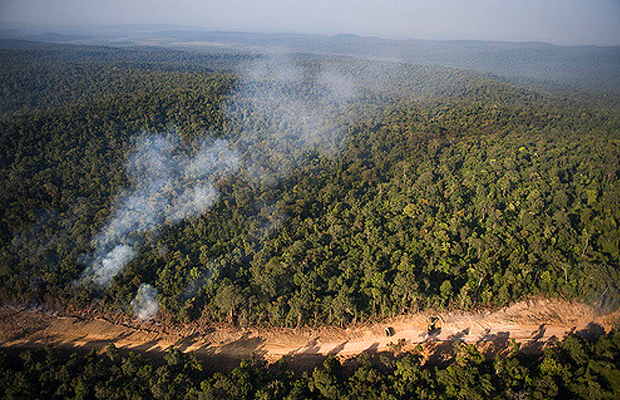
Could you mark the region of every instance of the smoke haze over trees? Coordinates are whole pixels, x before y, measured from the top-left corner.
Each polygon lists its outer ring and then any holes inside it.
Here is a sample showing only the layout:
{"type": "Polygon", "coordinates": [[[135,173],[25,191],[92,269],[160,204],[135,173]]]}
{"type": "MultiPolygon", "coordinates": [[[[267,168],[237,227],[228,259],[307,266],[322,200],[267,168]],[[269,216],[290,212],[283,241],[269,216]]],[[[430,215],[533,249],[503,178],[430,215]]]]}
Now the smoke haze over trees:
{"type": "Polygon", "coordinates": [[[566,1],[506,0],[357,2],[227,2],[182,1],[0,0],[0,342],[0,397],[11,399],[492,399],[620,399],[620,53],[620,4],[616,0],[566,1]],[[545,302],[571,302],[575,310],[592,310],[582,320],[562,319],[562,327],[548,327],[562,308],[528,305],[545,302]],[[509,313],[488,327],[494,312],[517,302],[534,310],[522,318],[539,328],[531,333],[509,313]],[[452,312],[484,321],[456,333],[452,312]],[[75,333],[69,341],[56,335],[69,324],[75,333]],[[161,359],[147,362],[127,348],[161,359]],[[161,344],[173,341],[178,347],[161,352],[161,344]],[[272,355],[287,353],[280,361],[266,365],[272,355]],[[407,328],[428,317],[425,328],[407,328]],[[47,339],[66,351],[45,346],[47,339]]]}
{"type": "Polygon", "coordinates": [[[3,89],[30,102],[7,99],[2,120],[2,295],[5,300],[71,304],[111,311],[129,311],[141,283],[157,289],[162,318],[185,321],[200,318],[291,326],[321,322],[343,324],[364,318],[384,317],[425,307],[471,307],[506,304],[534,293],[583,299],[614,309],[618,300],[618,146],[618,112],[613,98],[587,94],[570,98],[527,90],[454,69],[311,55],[225,56],[142,49],[132,53],[116,49],[46,45],[42,48],[7,49],[3,70],[12,72],[3,89]],[[34,92],[17,83],[53,67],[58,78],[34,92]],[[85,95],[50,108],[48,103],[68,85],[85,95]],[[108,287],[100,294],[73,286],[80,275],[108,287]],[[114,82],[109,93],[99,94],[103,82],[114,82]]]}
{"type": "Polygon", "coordinates": [[[136,152],[130,158],[125,169],[132,184],[117,200],[113,218],[94,240],[95,253],[89,267],[82,275],[81,281],[86,284],[91,281],[100,286],[108,286],[112,278],[121,271],[137,254],[132,248],[141,242],[144,235],[155,230],[162,225],[176,224],[186,218],[199,216],[210,208],[218,198],[218,192],[214,185],[215,181],[234,170],[238,163],[238,155],[229,149],[225,141],[220,140],[211,144],[204,142],[199,146],[198,154],[188,157],[179,150],[178,138],[172,137],[155,136],[143,138],[138,143],[136,152]]]}
{"type": "MultiPolygon", "coordinates": [[[[620,303],[620,103],[614,83],[598,91],[616,72],[614,49],[580,49],[543,73],[515,78],[515,54],[532,55],[547,45],[499,45],[490,56],[479,42],[460,54],[471,63],[510,59],[501,77],[442,66],[367,58],[367,39],[340,37],[329,39],[349,49],[342,54],[314,48],[327,40],[297,36],[297,51],[248,51],[258,38],[241,36],[215,52],[149,47],[114,48],[99,46],[0,41],[0,278],[0,304],[37,307],[54,312],[133,318],[146,326],[174,326],[307,327],[376,321],[414,311],[501,307],[530,296],[550,296],[590,303],[603,312],[616,311],[620,303]],[[575,59],[605,73],[582,80],[571,74],[581,67],[561,65],[575,59]],[[552,83],[543,78],[561,70],[571,72],[552,83]],[[243,38],[246,47],[234,49],[243,38]]],[[[371,362],[365,355],[349,370],[333,359],[303,376],[289,373],[282,362],[268,368],[256,360],[244,361],[229,375],[209,372],[193,357],[171,349],[158,366],[109,346],[103,355],[61,357],[49,352],[0,352],[0,392],[8,396],[63,398],[364,398],[566,397],[615,398],[618,393],[618,333],[613,331],[592,342],[574,335],[552,344],[539,356],[508,355],[490,361],[471,346],[456,343],[451,359],[440,367],[422,366],[416,353],[371,362]]],[[[290,40],[291,36],[268,37],[267,41],[290,40]]],[[[554,48],[552,58],[567,49],[554,48]]]]}

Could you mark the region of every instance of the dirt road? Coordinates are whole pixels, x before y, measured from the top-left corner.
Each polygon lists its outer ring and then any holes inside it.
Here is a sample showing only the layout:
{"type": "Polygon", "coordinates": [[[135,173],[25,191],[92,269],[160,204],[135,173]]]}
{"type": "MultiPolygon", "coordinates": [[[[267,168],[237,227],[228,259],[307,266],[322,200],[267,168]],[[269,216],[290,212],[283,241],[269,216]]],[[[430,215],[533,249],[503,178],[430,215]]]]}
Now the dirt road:
{"type": "Polygon", "coordinates": [[[440,314],[443,324],[441,331],[431,338],[426,332],[426,324],[430,313],[424,313],[402,316],[379,324],[341,329],[327,327],[316,330],[308,329],[268,329],[214,328],[210,329],[182,328],[171,334],[158,331],[157,326],[152,326],[148,330],[117,324],[101,319],[84,319],[54,316],[40,311],[1,309],[0,314],[0,347],[35,347],[47,344],[62,348],[93,348],[99,350],[112,343],[121,348],[145,352],[160,352],[172,346],[184,351],[193,351],[198,356],[240,358],[255,354],[273,362],[285,355],[293,358],[332,355],[346,358],[364,352],[375,352],[407,350],[421,343],[431,347],[459,340],[499,351],[508,347],[513,339],[523,347],[543,345],[554,337],[561,339],[571,331],[587,335],[609,330],[613,321],[618,319],[618,315],[600,316],[588,305],[557,300],[536,299],[522,302],[494,312],[472,313],[453,312],[440,314]],[[391,336],[386,336],[386,328],[391,328],[391,336]]]}

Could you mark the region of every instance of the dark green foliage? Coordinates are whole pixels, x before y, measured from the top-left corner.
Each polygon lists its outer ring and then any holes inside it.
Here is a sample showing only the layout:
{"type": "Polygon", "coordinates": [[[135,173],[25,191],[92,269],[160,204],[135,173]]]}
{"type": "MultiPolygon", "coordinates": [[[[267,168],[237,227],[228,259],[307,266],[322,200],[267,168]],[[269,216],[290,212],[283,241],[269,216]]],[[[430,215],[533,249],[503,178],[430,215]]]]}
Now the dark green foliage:
{"type": "Polygon", "coordinates": [[[373,360],[365,353],[344,367],[337,359],[329,358],[312,371],[296,374],[290,371],[284,359],[270,366],[256,359],[245,360],[228,373],[206,371],[193,355],[169,349],[164,356],[164,363],[154,364],[133,353],[123,355],[111,344],[107,346],[105,354],[97,354],[62,356],[50,350],[1,350],[0,355],[0,397],[8,399],[67,399],[72,398],[95,399],[300,399],[502,399],[506,398],[575,399],[614,399],[620,397],[620,332],[613,331],[591,341],[572,335],[545,350],[541,356],[533,358],[515,354],[503,358],[487,359],[472,345],[456,344],[450,361],[442,366],[421,365],[418,353],[406,353],[395,359],[373,360]]]}
{"type": "MultiPolygon", "coordinates": [[[[352,127],[343,153],[333,160],[310,153],[306,162],[278,185],[253,189],[234,179],[223,187],[222,201],[206,216],[169,232],[165,242],[167,247],[189,255],[199,270],[217,264],[219,274],[193,300],[208,317],[223,318],[227,312],[236,313],[243,323],[265,322],[286,326],[320,322],[343,324],[361,318],[383,317],[426,307],[473,307],[480,305],[500,306],[536,294],[585,299],[611,309],[617,307],[620,280],[618,260],[620,181],[617,113],[605,111],[596,116],[587,116],[584,109],[541,97],[533,105],[521,104],[507,88],[494,88],[498,96],[506,96],[505,105],[475,103],[471,100],[436,104],[421,103],[392,111],[377,121],[352,127]],[[220,307],[218,299],[229,298],[228,293],[243,295],[233,308],[220,307]],[[266,237],[261,236],[260,229],[285,214],[286,218],[266,237]]],[[[175,276],[169,273],[158,285],[175,276]]],[[[170,254],[162,262],[172,263],[170,254]]],[[[165,296],[182,293],[165,292],[165,296]]]]}
{"type": "Polygon", "coordinates": [[[210,129],[221,127],[223,122],[218,110],[232,84],[232,77],[224,75],[201,76],[189,74],[152,74],[147,77],[156,81],[156,87],[135,93],[127,94],[45,113],[37,112],[27,116],[3,119],[0,123],[3,146],[0,150],[2,169],[0,188],[2,239],[0,275],[4,281],[3,289],[19,296],[28,291],[38,297],[45,287],[60,288],[77,278],[82,268],[79,259],[91,251],[90,242],[109,215],[114,199],[129,182],[122,168],[132,144],[131,137],[144,131],[164,131],[177,128],[187,138],[210,129]]]}
{"type": "Polygon", "coordinates": [[[161,48],[135,47],[122,49],[96,46],[80,46],[22,42],[0,40],[0,71],[2,75],[0,82],[0,115],[29,113],[37,110],[58,108],[73,104],[84,104],[103,98],[155,90],[165,85],[183,85],[183,73],[206,75],[213,73],[215,69],[230,71],[237,64],[252,58],[246,56],[205,54],[177,51],[161,48]]]}
{"type": "MultiPolygon", "coordinates": [[[[209,213],[151,233],[139,247],[139,255],[102,295],[89,288],[74,291],[72,284],[84,268],[93,239],[111,216],[115,199],[130,183],[122,167],[133,150],[135,134],[177,130],[189,148],[193,136],[226,135],[234,145],[244,141],[240,128],[274,126],[280,121],[227,120],[222,109],[235,85],[235,77],[213,69],[234,66],[241,58],[142,49],[124,50],[90,47],[53,46],[48,48],[2,50],[4,103],[0,123],[0,299],[14,301],[40,301],[52,306],[71,304],[83,308],[98,302],[100,307],[126,311],[141,282],[151,283],[159,290],[163,317],[184,321],[201,318],[247,324],[257,323],[290,326],[319,323],[344,324],[361,319],[379,318],[425,307],[454,307],[499,306],[535,294],[585,299],[611,309],[618,306],[620,222],[620,121],[618,111],[589,100],[570,99],[536,93],[446,68],[408,66],[299,55],[297,60],[312,76],[330,63],[363,80],[357,83],[359,97],[325,121],[346,133],[339,153],[330,158],[308,150],[289,160],[258,139],[259,155],[277,171],[284,163],[292,173],[275,183],[258,181],[242,171],[217,182],[221,198],[209,213]]],[[[291,83],[286,89],[310,101],[320,99],[321,94],[291,83]]],[[[244,158],[258,157],[249,146],[244,158]]]]}

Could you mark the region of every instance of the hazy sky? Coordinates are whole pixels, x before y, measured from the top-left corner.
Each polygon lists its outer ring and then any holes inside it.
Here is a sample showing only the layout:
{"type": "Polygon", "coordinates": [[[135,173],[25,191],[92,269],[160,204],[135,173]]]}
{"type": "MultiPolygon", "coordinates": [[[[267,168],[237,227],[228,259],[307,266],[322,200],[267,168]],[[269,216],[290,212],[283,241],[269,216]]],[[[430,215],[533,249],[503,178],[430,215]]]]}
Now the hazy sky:
{"type": "Polygon", "coordinates": [[[229,30],[331,34],[349,33],[395,38],[474,39],[513,41],[534,40],[562,44],[620,45],[620,0],[368,0],[173,0],[0,0],[0,22],[57,25],[93,25],[158,23],[192,25],[218,30],[229,30]]]}

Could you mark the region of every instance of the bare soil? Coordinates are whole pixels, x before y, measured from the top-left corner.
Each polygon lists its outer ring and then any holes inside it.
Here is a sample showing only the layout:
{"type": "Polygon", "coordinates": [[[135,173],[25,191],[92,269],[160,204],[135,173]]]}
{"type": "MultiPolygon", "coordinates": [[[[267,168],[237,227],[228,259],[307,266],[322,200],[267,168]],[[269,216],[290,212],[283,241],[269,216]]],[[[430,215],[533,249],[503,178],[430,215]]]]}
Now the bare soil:
{"type": "Polygon", "coordinates": [[[235,327],[179,327],[167,329],[154,323],[133,326],[100,318],[85,318],[61,316],[41,311],[0,307],[0,347],[38,347],[49,345],[55,348],[101,350],[110,343],[121,349],[137,351],[149,354],[160,354],[171,346],[185,352],[192,351],[199,357],[221,360],[243,358],[255,355],[272,362],[284,357],[301,362],[331,355],[347,359],[364,352],[375,353],[408,351],[421,344],[429,361],[441,361],[441,347],[451,346],[456,341],[476,344],[486,353],[500,353],[509,350],[515,341],[523,351],[537,351],[546,345],[571,333],[593,337],[609,330],[619,319],[618,312],[610,315],[600,315],[589,305],[561,300],[530,299],[496,311],[474,312],[448,312],[433,314],[427,312],[405,315],[368,326],[354,326],[344,329],[329,327],[317,329],[246,329],[235,327]],[[432,335],[427,334],[427,321],[431,315],[440,316],[442,321],[441,330],[432,335]]]}

